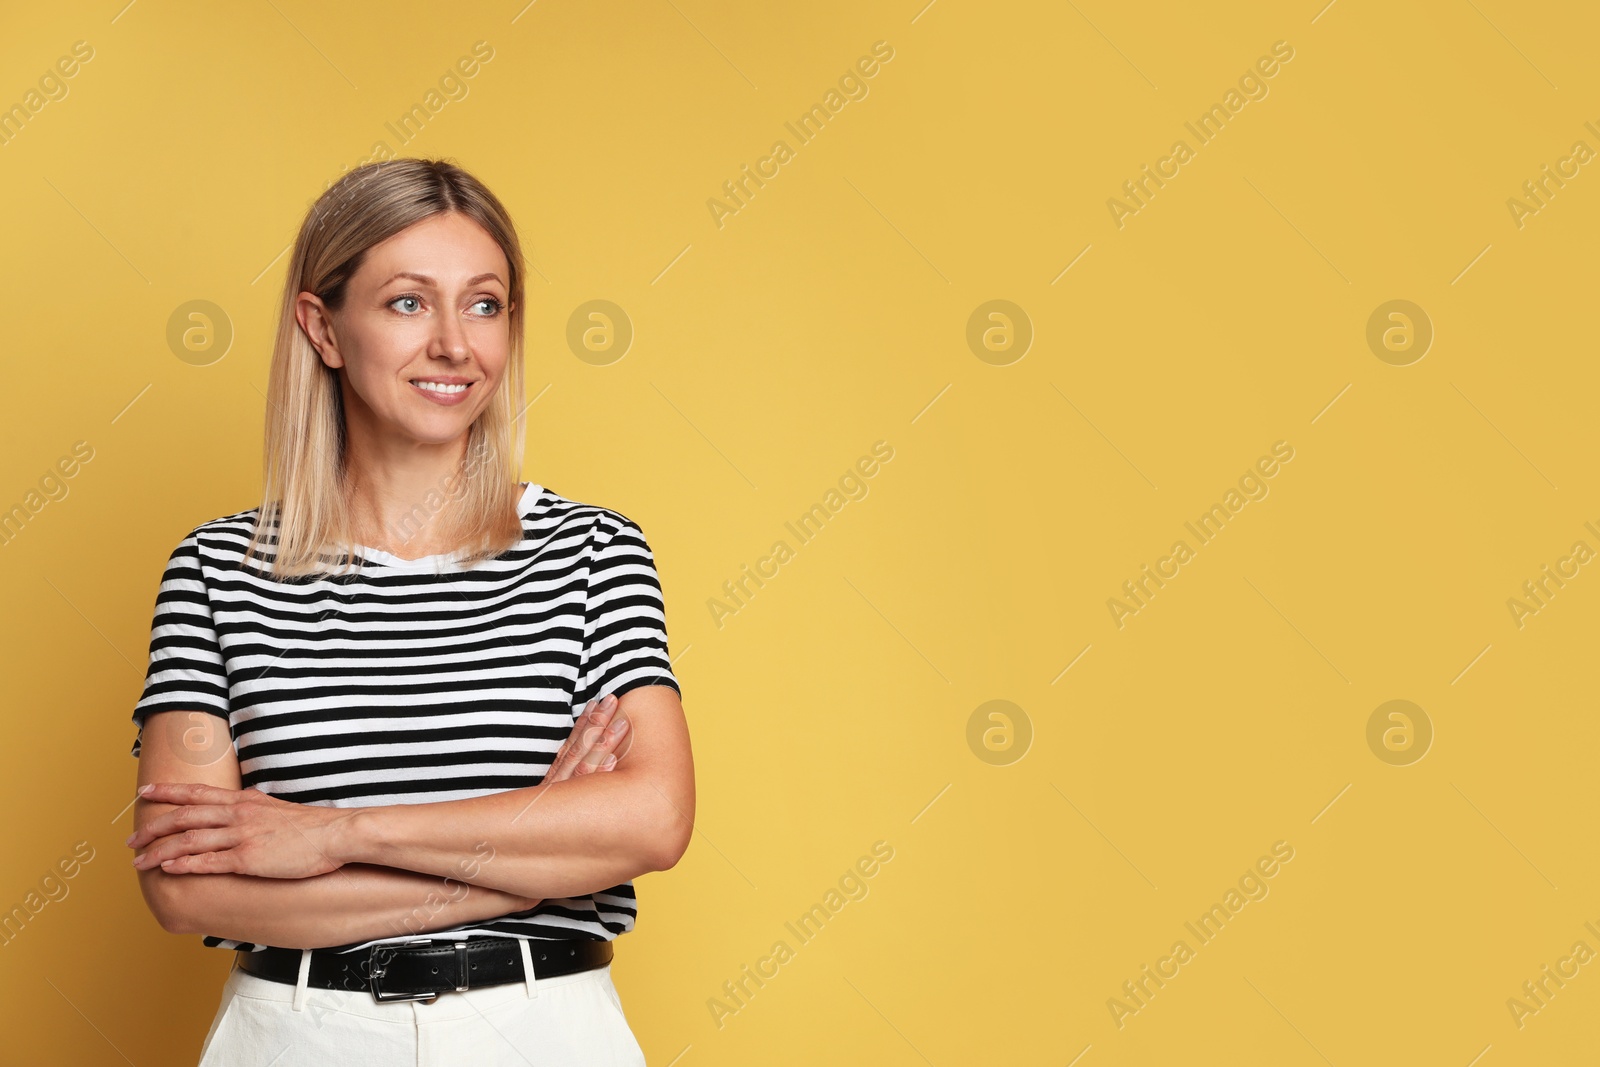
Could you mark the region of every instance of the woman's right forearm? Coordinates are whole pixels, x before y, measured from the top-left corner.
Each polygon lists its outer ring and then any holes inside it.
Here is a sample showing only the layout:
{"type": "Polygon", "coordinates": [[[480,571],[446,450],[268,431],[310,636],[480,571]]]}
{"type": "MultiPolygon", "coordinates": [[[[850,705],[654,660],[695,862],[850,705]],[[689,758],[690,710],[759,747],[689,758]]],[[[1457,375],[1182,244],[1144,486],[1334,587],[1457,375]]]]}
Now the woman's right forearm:
{"type": "Polygon", "coordinates": [[[323,948],[371,939],[411,934],[418,935],[529,909],[539,902],[452,879],[370,864],[348,864],[333,872],[305,879],[275,879],[236,874],[171,874],[156,868],[140,872],[141,886],[154,914],[168,932],[210,935],[254,944],[290,948],[323,948]]]}

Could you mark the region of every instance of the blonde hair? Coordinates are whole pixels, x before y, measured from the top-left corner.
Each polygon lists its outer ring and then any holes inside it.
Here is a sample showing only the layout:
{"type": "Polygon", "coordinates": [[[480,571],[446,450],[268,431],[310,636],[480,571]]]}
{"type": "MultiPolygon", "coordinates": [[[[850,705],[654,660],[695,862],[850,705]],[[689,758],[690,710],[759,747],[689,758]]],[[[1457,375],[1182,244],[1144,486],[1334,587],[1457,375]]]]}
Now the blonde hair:
{"type": "Polygon", "coordinates": [[[459,505],[448,537],[463,562],[493,558],[515,545],[524,534],[516,509],[524,445],[523,272],[520,244],[510,217],[498,199],[477,179],[447,160],[401,158],[362,165],[332,184],[311,207],[296,238],[281,298],[266,400],[263,500],[245,556],[266,562],[265,545],[273,545],[271,577],[282,579],[346,569],[354,562],[353,516],[349,506],[346,427],[338,371],[325,365],[295,318],[297,294],[312,292],[335,312],[343,306],[349,280],[360,269],[370,248],[426,218],[453,211],[474,220],[501,246],[508,263],[510,350],[499,392],[471,426],[461,466],[410,513],[426,522],[452,498],[459,505]]]}

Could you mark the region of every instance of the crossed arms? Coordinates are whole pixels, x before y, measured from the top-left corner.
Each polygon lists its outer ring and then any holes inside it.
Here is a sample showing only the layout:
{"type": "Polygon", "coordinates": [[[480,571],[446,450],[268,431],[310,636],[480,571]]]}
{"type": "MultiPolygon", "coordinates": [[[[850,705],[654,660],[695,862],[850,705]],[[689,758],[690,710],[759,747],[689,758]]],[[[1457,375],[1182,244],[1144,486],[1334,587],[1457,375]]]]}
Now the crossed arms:
{"type": "Polygon", "coordinates": [[[459,801],[358,808],[295,805],[242,786],[233,748],[203,768],[181,758],[183,731],[192,727],[185,712],[157,712],[144,721],[138,783],[156,788],[135,802],[134,848],[143,898],[164,929],[291,948],[314,948],[410,933],[415,935],[530,909],[542,900],[595,892],[677,863],[692,833],[696,797],[687,725],[677,692],[667,685],[631,689],[618,699],[616,714],[630,723],[624,755],[609,772],[596,773],[585,762],[588,711],[542,784],[459,801]]]}

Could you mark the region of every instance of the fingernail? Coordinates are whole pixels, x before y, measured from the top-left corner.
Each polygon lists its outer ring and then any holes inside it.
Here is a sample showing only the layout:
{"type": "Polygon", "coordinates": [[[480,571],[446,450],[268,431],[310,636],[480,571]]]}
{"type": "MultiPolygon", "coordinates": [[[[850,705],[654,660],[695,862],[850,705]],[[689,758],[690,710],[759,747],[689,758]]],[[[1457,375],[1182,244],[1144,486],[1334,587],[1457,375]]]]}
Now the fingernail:
{"type": "Polygon", "coordinates": [[[138,790],[138,794],[142,796],[147,794],[153,790],[155,784],[151,783],[140,787],[138,790]]]}
{"type": "Polygon", "coordinates": [[[136,836],[137,836],[137,832],[129,835],[125,842],[125,846],[131,847],[136,836]]]}
{"type": "Polygon", "coordinates": [[[629,722],[626,718],[620,718],[611,723],[607,730],[608,734],[614,737],[619,736],[628,728],[629,722]]]}
{"type": "Polygon", "coordinates": [[[601,703],[602,707],[609,709],[615,706],[617,702],[617,699],[614,694],[608,694],[602,699],[601,703]]]}
{"type": "Polygon", "coordinates": [[[615,766],[617,762],[617,758],[614,754],[610,755],[602,762],[601,767],[604,770],[608,770],[615,766]]]}

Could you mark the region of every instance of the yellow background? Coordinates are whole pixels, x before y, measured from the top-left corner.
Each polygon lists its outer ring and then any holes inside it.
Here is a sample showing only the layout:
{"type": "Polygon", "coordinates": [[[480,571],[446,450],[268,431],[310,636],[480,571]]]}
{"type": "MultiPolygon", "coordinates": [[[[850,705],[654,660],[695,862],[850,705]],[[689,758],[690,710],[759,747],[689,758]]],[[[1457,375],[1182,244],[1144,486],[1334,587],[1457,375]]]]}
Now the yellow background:
{"type": "Polygon", "coordinates": [[[9,819],[0,908],[19,903],[81,839],[95,856],[0,952],[7,1063],[192,1064],[231,958],[156,927],[129,868],[132,727],[164,556],[194,524],[256,503],[266,366],[287,247],[314,197],[383,139],[396,154],[452,157],[506,200],[529,252],[529,479],[638,520],[657,554],[698,767],[698,833],[677,869],[639,879],[640,926],[620,941],[615,981],[651,1064],[984,1063],[1558,1064],[1587,1062],[1600,1039],[1600,963],[1590,962],[1519,1029],[1505,1003],[1600,924],[1593,779],[1599,567],[1592,562],[1519,629],[1505,603],[1600,524],[1592,296],[1600,182],[1592,162],[1519,229],[1506,203],[1600,124],[1595,15],[1586,5],[1284,4],[641,3],[133,5],[13,6],[0,39],[0,104],[18,100],[80,39],[95,55],[0,153],[7,223],[0,287],[9,337],[0,508],[17,504],[79,439],[95,456],[0,552],[9,743],[0,748],[9,819]],[[1296,450],[1269,486],[1120,630],[1105,606],[1280,439],[1296,450]],[[1107,1005],[1280,840],[1295,858],[1120,1029],[1107,1005]],[[715,622],[711,602],[882,439],[894,458],[734,616],[715,622]],[[223,308],[236,335],[225,357],[201,367],[177,359],[165,336],[174,308],[199,298],[223,308]],[[596,367],[567,348],[568,315],[594,298],[616,302],[636,329],[624,359],[596,367]],[[1396,298],[1424,308],[1436,335],[1421,361],[1393,367],[1367,347],[1368,317],[1396,298]],[[1420,705],[1436,734],[1420,762],[1387,765],[1366,744],[1368,717],[1393,698],[1420,705]],[[968,317],[994,298],[1023,308],[1035,334],[1024,356],[997,367],[967,347],[968,317]],[[1185,130],[1281,39],[1295,54],[1210,145],[1185,130]],[[1033,732],[1023,758],[995,766],[968,745],[968,720],[991,699],[1015,703],[1033,732]],[[895,54],[809,145],[784,131],[881,39],[895,54]],[[408,144],[386,128],[481,39],[495,54],[408,144]],[[895,854],[807,945],[785,932],[878,840],[895,854]],[[706,202],[782,137],[795,157],[720,229],[706,202]],[[1182,137],[1196,156],[1120,229],[1106,203],[1182,137]],[[720,1028],[707,1003],[783,938],[795,955],[720,1028]]]}

